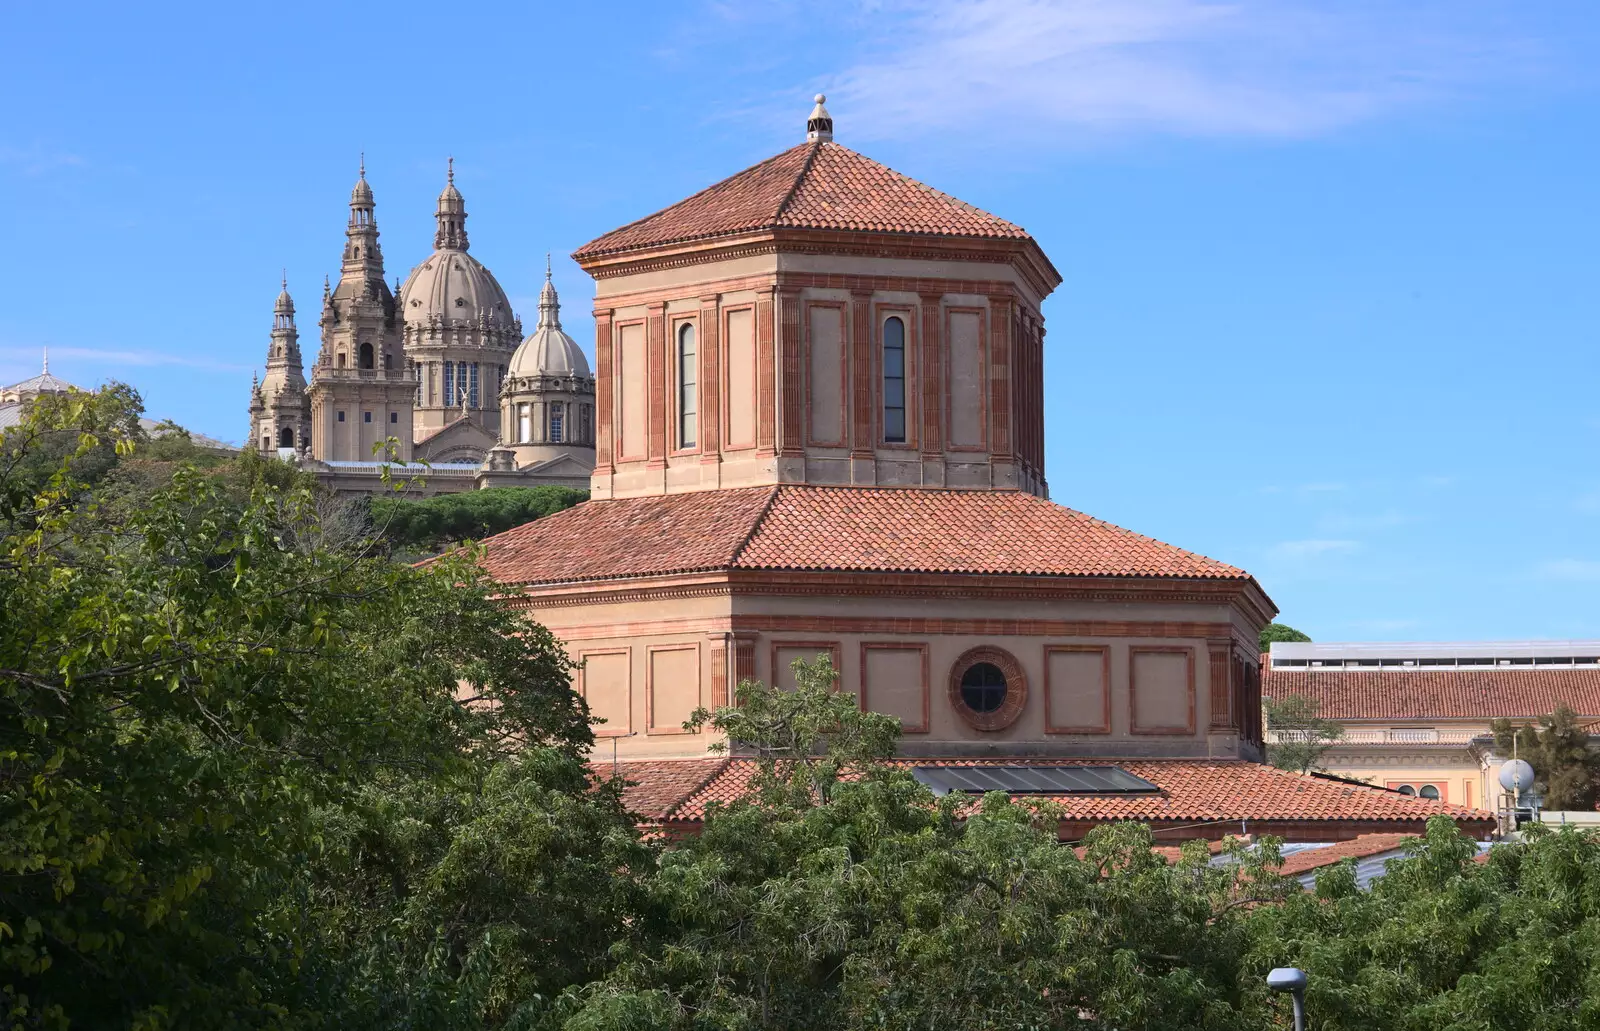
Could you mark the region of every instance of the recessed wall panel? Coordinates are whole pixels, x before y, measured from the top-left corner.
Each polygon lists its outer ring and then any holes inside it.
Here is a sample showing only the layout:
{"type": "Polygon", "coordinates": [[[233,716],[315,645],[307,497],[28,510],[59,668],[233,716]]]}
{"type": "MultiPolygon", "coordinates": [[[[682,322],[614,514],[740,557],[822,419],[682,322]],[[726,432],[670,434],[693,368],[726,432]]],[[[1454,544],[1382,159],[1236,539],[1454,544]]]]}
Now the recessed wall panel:
{"type": "Polygon", "coordinates": [[[645,327],[641,322],[618,327],[618,368],[616,373],[620,389],[619,408],[620,424],[619,443],[620,455],[629,458],[646,456],[647,450],[648,407],[648,378],[645,341],[645,327]]]}
{"type": "Polygon", "coordinates": [[[727,396],[726,400],[727,422],[727,447],[734,449],[754,446],[757,403],[756,362],[753,309],[741,309],[728,312],[726,320],[727,396]]]}
{"type": "Polygon", "coordinates": [[[984,446],[985,392],[980,312],[952,311],[949,315],[949,413],[948,444],[957,448],[980,448],[984,446]]]}
{"type": "Polygon", "coordinates": [[[809,310],[809,432],[812,443],[839,445],[845,443],[844,375],[846,367],[844,355],[844,308],[835,306],[811,306],[809,310]]]}

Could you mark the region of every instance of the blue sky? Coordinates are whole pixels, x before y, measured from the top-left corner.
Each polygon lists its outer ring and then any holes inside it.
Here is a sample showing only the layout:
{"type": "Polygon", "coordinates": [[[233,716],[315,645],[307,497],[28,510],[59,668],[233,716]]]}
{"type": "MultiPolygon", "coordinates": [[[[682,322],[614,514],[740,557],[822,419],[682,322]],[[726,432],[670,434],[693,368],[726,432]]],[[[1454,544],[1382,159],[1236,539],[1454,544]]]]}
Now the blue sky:
{"type": "Polygon", "coordinates": [[[454,154],[474,247],[525,315],[532,312],[546,250],[554,252],[568,330],[592,349],[588,280],[563,256],[582,243],[799,141],[812,92],[827,91],[839,142],[1030,228],[1066,278],[1048,304],[1049,479],[1055,501],[1252,570],[1293,623],[1322,640],[1600,637],[1600,377],[1599,22],[1592,2],[1152,0],[685,3],[0,5],[0,87],[11,100],[0,140],[0,196],[9,233],[0,271],[14,301],[0,308],[0,383],[32,375],[47,344],[53,371],[83,385],[122,378],[142,390],[150,413],[229,440],[243,438],[249,373],[263,361],[279,269],[287,267],[310,356],[322,275],[336,271],[348,193],[364,149],[390,274],[402,276],[427,253],[446,156],[454,154]]]}

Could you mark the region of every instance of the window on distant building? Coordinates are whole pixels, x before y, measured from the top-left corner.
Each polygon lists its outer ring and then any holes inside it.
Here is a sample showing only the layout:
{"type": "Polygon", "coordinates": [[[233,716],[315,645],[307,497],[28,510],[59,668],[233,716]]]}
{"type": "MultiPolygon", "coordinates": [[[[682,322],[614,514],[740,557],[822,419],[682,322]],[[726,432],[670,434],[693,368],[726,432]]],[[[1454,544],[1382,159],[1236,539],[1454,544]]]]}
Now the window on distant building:
{"type": "Polygon", "coordinates": [[[359,353],[359,367],[363,369],[374,369],[374,351],[370,342],[365,342],[360,344],[359,353]]]}
{"type": "Polygon", "coordinates": [[[457,404],[455,388],[455,363],[448,361],[443,364],[444,377],[443,386],[443,403],[446,408],[457,404]]]}
{"type": "Polygon", "coordinates": [[[978,662],[967,668],[961,679],[961,698],[968,708],[977,713],[989,713],[998,710],[1004,702],[1007,691],[1006,679],[1002,671],[992,663],[978,662]]]}
{"type": "Polygon", "coordinates": [[[517,438],[519,442],[532,442],[532,423],[531,404],[521,402],[518,406],[518,431],[517,438]]]}
{"type": "Polygon", "coordinates": [[[1001,730],[1016,722],[1027,701],[1026,675],[1014,656],[1002,649],[990,646],[980,646],[963,654],[951,667],[948,694],[950,705],[963,720],[975,729],[987,731],[1001,730]]]}
{"type": "Polygon", "coordinates": [[[580,407],[580,419],[577,437],[579,443],[591,443],[592,431],[592,410],[590,405],[583,403],[580,407]]]}
{"type": "Polygon", "coordinates": [[[398,412],[391,412],[389,418],[389,422],[392,424],[398,424],[398,412]]]}
{"type": "Polygon", "coordinates": [[[1418,791],[1418,795],[1423,798],[1437,800],[1440,798],[1440,791],[1438,787],[1431,784],[1422,785],[1418,791]]]}
{"type": "Polygon", "coordinates": [[[550,429],[549,438],[551,443],[560,443],[564,441],[564,405],[560,402],[550,402],[550,429]]]}
{"type": "Polygon", "coordinates": [[[479,363],[470,363],[468,406],[476,410],[479,406],[479,363]]]}
{"type": "Polygon", "coordinates": [[[367,411],[363,413],[364,418],[363,421],[365,423],[372,423],[372,412],[367,411]]]}
{"type": "Polygon", "coordinates": [[[905,367],[905,329],[903,321],[897,317],[890,317],[883,325],[883,429],[885,442],[904,443],[906,439],[905,367]]]}
{"type": "Polygon", "coordinates": [[[696,445],[697,370],[695,326],[689,322],[679,328],[677,348],[678,408],[678,448],[683,449],[692,448],[696,445]]]}
{"type": "Polygon", "coordinates": [[[337,421],[341,423],[346,421],[345,418],[345,411],[337,411],[337,421]]]}
{"type": "Polygon", "coordinates": [[[286,427],[280,431],[280,447],[294,447],[294,434],[292,428],[286,427]]]}

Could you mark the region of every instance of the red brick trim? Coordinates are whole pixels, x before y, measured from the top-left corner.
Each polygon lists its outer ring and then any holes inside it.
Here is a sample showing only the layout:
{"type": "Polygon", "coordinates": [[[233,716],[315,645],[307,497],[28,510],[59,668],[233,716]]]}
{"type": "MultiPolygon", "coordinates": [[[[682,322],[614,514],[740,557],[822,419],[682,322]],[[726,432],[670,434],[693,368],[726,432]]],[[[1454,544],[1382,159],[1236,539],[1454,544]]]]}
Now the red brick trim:
{"type": "Polygon", "coordinates": [[[1208,724],[1213,729],[1229,729],[1232,725],[1231,701],[1232,697],[1232,685],[1230,681],[1232,648],[1231,641],[1217,642],[1208,643],[1209,661],[1209,690],[1210,708],[1208,724]]]}
{"type": "Polygon", "coordinates": [[[1045,728],[1045,734],[1109,734],[1112,730],[1111,650],[1109,645],[1046,645],[1043,649],[1043,661],[1045,728]],[[1050,657],[1056,653],[1099,653],[1102,659],[1102,722],[1097,725],[1056,725],[1052,708],[1050,657]]]}
{"type": "Polygon", "coordinates": [[[758,457],[769,457],[776,454],[776,420],[777,414],[776,377],[775,303],[773,289],[769,287],[758,293],[756,312],[757,389],[757,419],[758,457]]]}
{"type": "MultiPolygon", "coordinates": [[[[732,648],[733,668],[732,685],[734,686],[747,680],[757,680],[755,656],[756,634],[732,632],[732,648]]],[[[737,697],[730,697],[730,705],[737,701],[737,697]]]]}
{"type": "Polygon", "coordinates": [[[727,631],[708,633],[711,652],[711,708],[715,709],[728,706],[730,698],[729,669],[730,638],[727,631]]]}
{"type": "Polygon", "coordinates": [[[921,379],[922,432],[921,443],[925,458],[937,458],[942,454],[943,399],[942,356],[940,330],[942,323],[942,294],[924,294],[920,298],[921,379]]]}
{"type": "Polygon", "coordinates": [[[700,644],[696,642],[647,646],[645,667],[646,681],[646,735],[651,736],[683,735],[692,733],[681,726],[669,727],[656,727],[655,722],[655,690],[653,662],[654,655],[661,652],[684,651],[693,651],[695,655],[696,680],[695,685],[698,705],[700,666],[700,644]]]}
{"type": "Polygon", "coordinates": [[[721,408],[720,318],[717,295],[712,294],[699,297],[700,311],[699,325],[701,337],[699,351],[701,367],[700,392],[700,426],[702,463],[716,464],[720,459],[722,415],[721,408]]]}
{"type": "Polygon", "coordinates": [[[613,362],[615,345],[612,322],[613,312],[609,309],[596,309],[594,313],[595,325],[598,382],[601,386],[596,395],[596,446],[597,466],[595,472],[602,476],[609,475],[614,469],[613,430],[614,415],[613,404],[613,362]]]}
{"type": "Polygon", "coordinates": [[[801,373],[802,347],[801,315],[802,307],[799,291],[787,289],[779,294],[780,323],[778,340],[780,380],[782,404],[780,426],[779,453],[786,456],[797,457],[803,456],[805,433],[801,426],[807,411],[804,399],[804,380],[801,373]]]}
{"type": "Polygon", "coordinates": [[[1138,735],[1171,736],[1193,736],[1196,731],[1196,710],[1195,661],[1194,651],[1191,647],[1173,646],[1132,646],[1129,650],[1129,705],[1130,733],[1138,735]],[[1186,727],[1140,727],[1137,699],[1137,656],[1142,654],[1181,654],[1186,658],[1187,672],[1188,717],[1186,727]]]}
{"type": "Polygon", "coordinates": [[[802,640],[774,638],[770,644],[770,656],[771,686],[776,687],[779,677],[780,670],[778,654],[781,649],[814,649],[819,653],[824,651],[828,652],[834,671],[839,674],[835,682],[835,690],[842,688],[842,649],[839,640],[802,640]]]}
{"type": "Polygon", "coordinates": [[[1009,295],[989,296],[987,368],[990,422],[989,448],[994,458],[1003,460],[1012,457],[1014,450],[1012,428],[1013,415],[1011,382],[1014,345],[1010,334],[1009,295]]]}
{"type": "Polygon", "coordinates": [[[667,432],[668,402],[666,394],[668,357],[667,353],[665,304],[659,302],[647,306],[646,348],[649,373],[647,390],[648,404],[648,468],[664,468],[668,443],[667,432]]]}
{"type": "Polygon", "coordinates": [[[960,717],[975,729],[986,731],[1002,730],[1010,726],[1021,714],[1027,703],[1027,679],[1023,666],[1008,652],[993,646],[984,645],[969,650],[961,655],[952,666],[948,682],[948,695],[951,706],[960,717]],[[961,694],[961,680],[968,669],[979,662],[990,663],[998,667],[1005,677],[1007,688],[1006,696],[1000,708],[988,713],[979,713],[967,706],[961,694]]]}
{"type": "Polygon", "coordinates": [[[928,733],[931,726],[930,706],[931,686],[931,671],[928,645],[924,642],[871,641],[860,643],[860,683],[859,704],[862,711],[872,711],[869,694],[868,663],[869,652],[874,650],[889,651],[914,651],[919,653],[922,667],[921,680],[921,723],[916,725],[907,725],[902,721],[901,733],[928,733]]]}
{"type": "Polygon", "coordinates": [[[851,330],[849,338],[849,348],[851,363],[851,458],[873,458],[872,437],[872,380],[874,335],[871,325],[871,291],[860,291],[851,294],[851,330]]]}
{"type": "Polygon", "coordinates": [[[625,697],[625,710],[627,714],[627,726],[619,728],[613,725],[597,726],[593,728],[594,736],[598,738],[628,737],[632,735],[632,676],[631,647],[591,649],[574,653],[572,657],[580,664],[577,673],[577,693],[587,701],[588,697],[585,676],[587,659],[591,656],[602,655],[624,655],[627,659],[625,697]]]}

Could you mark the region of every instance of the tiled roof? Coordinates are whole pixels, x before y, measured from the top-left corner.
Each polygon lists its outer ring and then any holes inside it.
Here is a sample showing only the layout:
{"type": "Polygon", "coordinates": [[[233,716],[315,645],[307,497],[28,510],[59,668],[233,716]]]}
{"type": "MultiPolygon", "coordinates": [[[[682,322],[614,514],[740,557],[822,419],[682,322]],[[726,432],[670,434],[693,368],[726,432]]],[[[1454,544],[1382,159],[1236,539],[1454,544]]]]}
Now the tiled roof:
{"type": "Polygon", "coordinates": [[[1407,841],[1414,840],[1418,835],[1393,833],[1389,834],[1368,834],[1322,847],[1310,848],[1287,855],[1279,872],[1284,876],[1293,877],[1340,862],[1347,858],[1360,859],[1399,851],[1407,841]]]}
{"type": "Polygon", "coordinates": [[[485,566],[502,583],[552,583],[721,569],[907,572],[1059,576],[1160,577],[1248,580],[1248,574],[1232,566],[1168,545],[1022,492],[779,486],[588,502],[487,539],[485,566]]]}
{"type": "Polygon", "coordinates": [[[601,236],[573,253],[576,260],[670,244],[769,229],[792,228],[994,238],[1027,239],[1027,233],[1017,226],[901,174],[869,158],[831,142],[803,143],[753,166],[663,210],[601,236]]]}
{"type": "MultiPolygon", "coordinates": [[[[1195,824],[1244,822],[1246,832],[1250,822],[1338,823],[1348,821],[1397,821],[1420,830],[1428,817],[1441,813],[1466,820],[1493,821],[1492,814],[1456,805],[1407,796],[1379,788],[1289,772],[1269,766],[1235,760],[1143,759],[1027,759],[1029,765],[1115,765],[1160,787],[1159,794],[1056,796],[1068,820],[1099,822],[1134,820],[1195,824]]],[[[665,822],[693,823],[702,819],[711,802],[731,802],[744,795],[758,766],[752,758],[715,759],[722,765],[699,787],[670,802],[674,792],[652,790],[652,797],[671,803],[641,815],[665,822]]],[[[668,775],[669,762],[622,764],[624,777],[642,783],[668,775]]],[[[1016,758],[991,759],[897,759],[905,765],[971,766],[1016,764],[1016,758]]],[[[692,778],[685,774],[673,775],[678,786],[692,778]]]]}
{"type": "MultiPolygon", "coordinates": [[[[663,819],[691,795],[705,786],[707,782],[724,768],[729,760],[723,757],[651,761],[634,761],[618,764],[616,769],[625,779],[623,798],[630,811],[651,822],[663,819]]],[[[599,777],[610,777],[613,766],[603,761],[595,761],[592,768],[599,777]]]]}
{"type": "Polygon", "coordinates": [[[1600,669],[1391,669],[1334,669],[1328,670],[1274,669],[1263,663],[1263,695],[1270,699],[1302,694],[1319,702],[1321,716],[1332,719],[1371,719],[1376,720],[1534,718],[1548,714],[1564,703],[1584,717],[1600,716],[1600,669]]]}

